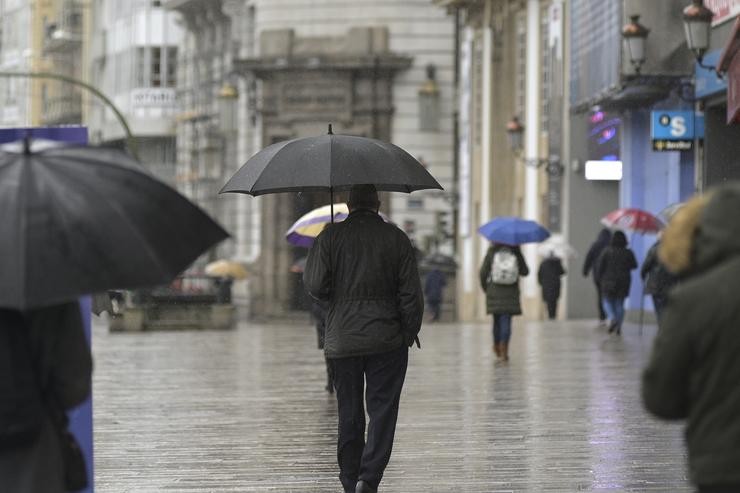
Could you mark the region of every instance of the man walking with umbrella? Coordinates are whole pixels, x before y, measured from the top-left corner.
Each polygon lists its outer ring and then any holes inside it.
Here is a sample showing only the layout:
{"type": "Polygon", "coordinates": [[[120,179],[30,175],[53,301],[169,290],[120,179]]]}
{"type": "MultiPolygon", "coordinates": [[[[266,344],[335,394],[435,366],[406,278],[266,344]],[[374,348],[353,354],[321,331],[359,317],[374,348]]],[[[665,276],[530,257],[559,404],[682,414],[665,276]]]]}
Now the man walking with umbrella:
{"type": "Polygon", "coordinates": [[[422,322],[424,303],[413,247],[407,236],[395,226],[384,222],[378,214],[379,201],[376,189],[373,185],[354,185],[350,191],[349,206],[350,214],[344,222],[333,225],[320,234],[310,251],[304,274],[304,283],[311,296],[330,305],[326,322],[325,352],[332,366],[338,405],[339,433],[337,454],[341,481],[346,493],[376,492],[390,458],[396,426],[400,397],[408,362],[408,349],[417,338],[422,322]],[[366,443],[364,394],[366,398],[369,418],[366,443]]]}

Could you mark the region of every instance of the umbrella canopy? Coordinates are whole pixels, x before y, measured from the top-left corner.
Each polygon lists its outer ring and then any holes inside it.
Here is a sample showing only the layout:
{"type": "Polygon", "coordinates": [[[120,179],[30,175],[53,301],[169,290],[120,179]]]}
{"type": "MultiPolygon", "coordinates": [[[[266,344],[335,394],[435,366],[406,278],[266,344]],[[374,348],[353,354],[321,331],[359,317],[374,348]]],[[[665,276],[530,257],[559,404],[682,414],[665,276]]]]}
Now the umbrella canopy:
{"type": "Polygon", "coordinates": [[[174,190],[151,176],[125,153],[117,149],[78,147],[53,147],[37,151],[32,144],[0,152],[0,307],[22,309],[47,305],[74,299],[81,295],[116,288],[127,289],[167,283],[209,248],[229,236],[202,211],[174,190]]]}
{"type": "Polygon", "coordinates": [[[549,231],[534,221],[513,217],[502,216],[496,218],[478,228],[479,233],[490,241],[511,245],[518,245],[528,243],[538,243],[547,239],[550,235],[549,231]]]}
{"type": "Polygon", "coordinates": [[[563,258],[573,258],[578,256],[576,249],[566,242],[562,235],[554,235],[549,238],[537,246],[537,250],[540,255],[548,256],[552,253],[557,256],[563,258]]]}
{"type": "Polygon", "coordinates": [[[213,277],[228,277],[237,280],[246,279],[248,276],[248,272],[242,264],[237,262],[225,260],[217,260],[206,265],[205,270],[206,274],[213,277]]]}
{"type": "MultiPolygon", "coordinates": [[[[307,213],[297,220],[289,229],[286,234],[286,240],[293,245],[303,247],[310,248],[316,238],[323,230],[326,225],[333,222],[339,222],[343,221],[348,217],[349,213],[348,205],[344,203],[333,204],[333,210],[331,204],[317,208],[307,213]],[[334,212],[332,216],[332,209],[334,212]]],[[[384,213],[379,213],[385,222],[391,222],[384,213]]]]}
{"type": "Polygon", "coordinates": [[[410,192],[423,189],[443,189],[418,160],[399,147],[378,140],[354,136],[332,134],[330,125],[328,134],[317,137],[303,138],[276,143],[265,148],[249,159],[223,187],[220,193],[235,192],[257,196],[262,194],[297,191],[348,191],[353,185],[372,184],[380,191],[410,192]]]}
{"type": "Polygon", "coordinates": [[[634,208],[620,208],[609,213],[601,219],[601,223],[607,227],[641,233],[656,233],[662,229],[664,225],[657,217],[646,211],[634,208]]]}
{"type": "Polygon", "coordinates": [[[683,202],[680,202],[669,205],[661,210],[657,215],[666,225],[676,213],[680,209],[685,205],[683,202]]]}

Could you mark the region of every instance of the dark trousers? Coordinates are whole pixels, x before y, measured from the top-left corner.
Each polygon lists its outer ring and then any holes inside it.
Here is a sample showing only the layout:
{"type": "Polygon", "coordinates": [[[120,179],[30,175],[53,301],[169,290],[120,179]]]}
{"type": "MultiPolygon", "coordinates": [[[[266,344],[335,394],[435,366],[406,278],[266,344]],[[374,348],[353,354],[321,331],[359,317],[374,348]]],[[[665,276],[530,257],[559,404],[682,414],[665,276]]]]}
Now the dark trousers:
{"type": "Polygon", "coordinates": [[[667,296],[663,295],[659,295],[653,294],[652,296],[655,312],[656,317],[659,324],[664,309],[667,303],[667,296]]]}
{"type": "Polygon", "coordinates": [[[699,486],[698,489],[698,493],[740,493],[740,483],[735,485],[727,485],[699,486]]]}
{"type": "Polygon", "coordinates": [[[597,299],[598,304],[599,320],[602,321],[606,320],[606,314],[604,310],[603,299],[599,283],[595,281],[594,282],[597,294],[598,300],[597,299]]]}
{"type": "Polygon", "coordinates": [[[408,362],[408,348],[404,346],[391,352],[365,356],[331,359],[335,387],[338,405],[338,443],[337,454],[340,471],[340,479],[345,490],[354,492],[357,481],[363,480],[376,490],[390,458],[394,439],[400,399],[408,362]],[[363,403],[363,393],[367,404],[367,413],[369,417],[369,423],[367,427],[367,443],[365,439],[365,411],[363,403]]]}
{"type": "Polygon", "coordinates": [[[545,302],[547,306],[548,317],[551,321],[557,317],[557,306],[558,302],[557,298],[555,299],[545,299],[545,302]]]}

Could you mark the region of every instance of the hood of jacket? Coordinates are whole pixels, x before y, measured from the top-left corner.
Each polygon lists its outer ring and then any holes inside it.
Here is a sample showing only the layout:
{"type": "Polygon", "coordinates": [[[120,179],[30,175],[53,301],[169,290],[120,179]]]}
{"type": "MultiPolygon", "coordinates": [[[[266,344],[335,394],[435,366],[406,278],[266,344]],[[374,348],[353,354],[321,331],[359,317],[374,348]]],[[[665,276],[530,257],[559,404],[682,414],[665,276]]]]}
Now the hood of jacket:
{"type": "Polygon", "coordinates": [[[675,214],[663,235],[658,255],[667,268],[676,273],[700,272],[711,268],[732,256],[740,255],[740,222],[737,217],[740,212],[740,182],[716,188],[709,194],[693,198],[675,214]]]}

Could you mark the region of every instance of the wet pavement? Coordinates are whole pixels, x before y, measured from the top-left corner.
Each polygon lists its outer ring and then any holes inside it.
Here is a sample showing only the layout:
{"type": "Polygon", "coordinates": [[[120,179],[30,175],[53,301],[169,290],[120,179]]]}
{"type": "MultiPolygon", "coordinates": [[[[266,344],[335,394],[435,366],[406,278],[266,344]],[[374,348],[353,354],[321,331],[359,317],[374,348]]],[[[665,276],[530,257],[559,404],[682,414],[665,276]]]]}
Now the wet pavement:
{"type": "MultiPolygon", "coordinates": [[[[596,329],[593,322],[526,323],[516,318],[509,364],[496,363],[492,354],[490,327],[480,324],[425,325],[421,334],[422,350],[412,349],[393,455],[379,491],[405,493],[428,492],[691,492],[686,477],[681,425],[659,422],[645,415],[639,399],[639,373],[649,353],[654,328],[648,327],[641,336],[635,326],[626,326],[621,339],[596,329]]],[[[254,325],[243,323],[233,331],[207,332],[193,331],[126,334],[108,334],[103,321],[97,320],[94,329],[95,380],[94,389],[96,492],[341,492],[335,458],[336,414],[334,398],[324,391],[325,377],[322,353],[316,349],[315,331],[307,320],[305,325],[254,325]]]]}

